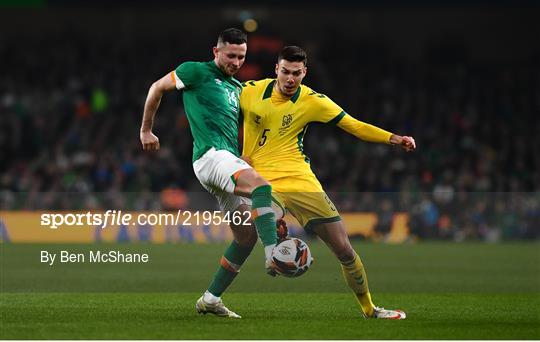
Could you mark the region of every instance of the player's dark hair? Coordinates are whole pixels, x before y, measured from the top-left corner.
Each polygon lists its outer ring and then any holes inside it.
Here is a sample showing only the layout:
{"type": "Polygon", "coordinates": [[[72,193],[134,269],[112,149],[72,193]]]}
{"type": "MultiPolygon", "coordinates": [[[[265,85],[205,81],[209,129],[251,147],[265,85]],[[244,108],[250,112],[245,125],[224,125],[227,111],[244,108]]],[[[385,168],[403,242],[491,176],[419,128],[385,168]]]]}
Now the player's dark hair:
{"type": "Polygon", "coordinates": [[[285,46],[281,51],[278,57],[278,64],[280,60],[285,60],[289,62],[303,62],[305,66],[306,64],[307,66],[307,55],[305,51],[301,48],[297,46],[285,46]]]}
{"type": "Polygon", "coordinates": [[[234,28],[228,28],[221,32],[218,38],[218,45],[221,44],[227,43],[232,44],[238,44],[238,45],[242,44],[247,43],[247,35],[242,31],[238,29],[234,28]]]}

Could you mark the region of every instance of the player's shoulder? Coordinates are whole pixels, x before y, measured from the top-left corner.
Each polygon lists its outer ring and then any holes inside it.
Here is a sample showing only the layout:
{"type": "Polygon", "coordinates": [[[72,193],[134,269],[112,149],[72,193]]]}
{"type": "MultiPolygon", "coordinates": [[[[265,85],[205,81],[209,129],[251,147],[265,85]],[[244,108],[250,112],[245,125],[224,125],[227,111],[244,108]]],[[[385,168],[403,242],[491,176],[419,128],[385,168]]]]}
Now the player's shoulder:
{"type": "Polygon", "coordinates": [[[194,71],[202,71],[210,69],[210,62],[190,61],[184,61],[179,65],[177,69],[180,69],[194,71]]]}
{"type": "Polygon", "coordinates": [[[245,95],[252,95],[254,96],[258,94],[262,94],[271,83],[274,80],[270,79],[264,79],[260,80],[250,80],[242,83],[242,94],[245,95]]]}
{"type": "Polygon", "coordinates": [[[301,85],[301,95],[300,97],[301,101],[315,104],[316,103],[325,102],[323,101],[327,101],[330,99],[324,94],[320,93],[306,85],[302,84],[301,85]]]}
{"type": "Polygon", "coordinates": [[[202,67],[203,62],[191,61],[184,61],[179,64],[179,67],[202,67]]]}
{"type": "Polygon", "coordinates": [[[250,80],[242,83],[243,88],[246,89],[246,88],[251,89],[257,89],[264,88],[274,80],[270,79],[262,79],[260,80],[250,80]]]}
{"type": "Polygon", "coordinates": [[[309,98],[314,98],[318,97],[325,96],[325,95],[317,91],[306,85],[302,84],[301,85],[301,91],[302,95],[306,96],[309,98]]]}

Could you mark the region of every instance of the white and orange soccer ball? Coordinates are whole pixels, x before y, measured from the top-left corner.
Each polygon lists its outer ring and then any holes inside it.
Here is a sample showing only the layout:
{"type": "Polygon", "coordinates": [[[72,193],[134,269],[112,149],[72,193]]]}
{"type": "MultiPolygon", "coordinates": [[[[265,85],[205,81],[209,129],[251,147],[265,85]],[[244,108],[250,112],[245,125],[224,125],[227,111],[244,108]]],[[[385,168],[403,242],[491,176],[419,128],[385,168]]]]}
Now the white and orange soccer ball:
{"type": "Polygon", "coordinates": [[[287,277],[297,277],[305,273],[311,265],[313,260],[309,247],[305,242],[297,238],[287,238],[276,245],[272,253],[272,258],[274,269],[278,274],[287,277]]]}

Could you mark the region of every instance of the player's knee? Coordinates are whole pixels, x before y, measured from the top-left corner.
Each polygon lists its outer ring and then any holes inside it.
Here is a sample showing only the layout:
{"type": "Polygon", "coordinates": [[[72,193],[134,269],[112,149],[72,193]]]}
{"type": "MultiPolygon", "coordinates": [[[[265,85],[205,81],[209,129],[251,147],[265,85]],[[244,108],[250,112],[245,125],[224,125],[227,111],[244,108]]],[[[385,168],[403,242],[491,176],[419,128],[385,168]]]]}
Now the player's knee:
{"type": "Polygon", "coordinates": [[[354,259],[356,254],[354,250],[349,244],[341,246],[335,250],[336,257],[338,258],[340,262],[345,262],[350,261],[354,259]]]}
{"type": "Polygon", "coordinates": [[[257,174],[254,178],[253,185],[253,189],[260,188],[258,187],[265,186],[269,186],[271,190],[271,186],[269,182],[264,179],[264,178],[257,174]]]}
{"type": "Polygon", "coordinates": [[[258,189],[260,190],[266,187],[270,187],[270,183],[258,174],[255,170],[251,169],[247,169],[239,175],[235,189],[235,193],[240,194],[245,194],[248,196],[258,189]]]}

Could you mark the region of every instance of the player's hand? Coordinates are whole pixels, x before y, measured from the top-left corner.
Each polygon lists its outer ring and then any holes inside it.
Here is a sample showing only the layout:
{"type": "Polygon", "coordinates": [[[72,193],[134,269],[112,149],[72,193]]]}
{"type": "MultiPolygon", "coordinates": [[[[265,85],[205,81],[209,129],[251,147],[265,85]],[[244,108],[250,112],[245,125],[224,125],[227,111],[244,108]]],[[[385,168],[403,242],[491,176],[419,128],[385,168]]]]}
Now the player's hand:
{"type": "Polygon", "coordinates": [[[404,150],[408,152],[413,151],[416,149],[416,144],[414,138],[413,138],[409,136],[401,136],[394,134],[393,134],[390,139],[390,143],[394,145],[401,146],[404,150]]]}
{"type": "Polygon", "coordinates": [[[288,228],[284,219],[281,218],[276,220],[276,226],[278,239],[278,243],[279,243],[287,239],[288,237],[288,228]]]}
{"type": "Polygon", "coordinates": [[[160,147],[159,140],[157,136],[155,135],[150,131],[141,131],[140,134],[140,139],[142,144],[143,150],[148,151],[155,151],[159,149],[160,147]]]}
{"type": "Polygon", "coordinates": [[[416,148],[416,144],[414,138],[409,136],[403,136],[402,138],[401,145],[406,152],[414,151],[416,148]]]}
{"type": "Polygon", "coordinates": [[[410,152],[416,150],[416,142],[415,142],[413,137],[409,137],[405,136],[401,141],[401,147],[406,150],[404,151],[410,152]]]}
{"type": "Polygon", "coordinates": [[[243,155],[239,158],[245,161],[248,165],[253,166],[252,163],[251,157],[250,159],[248,156],[243,155]]]}

